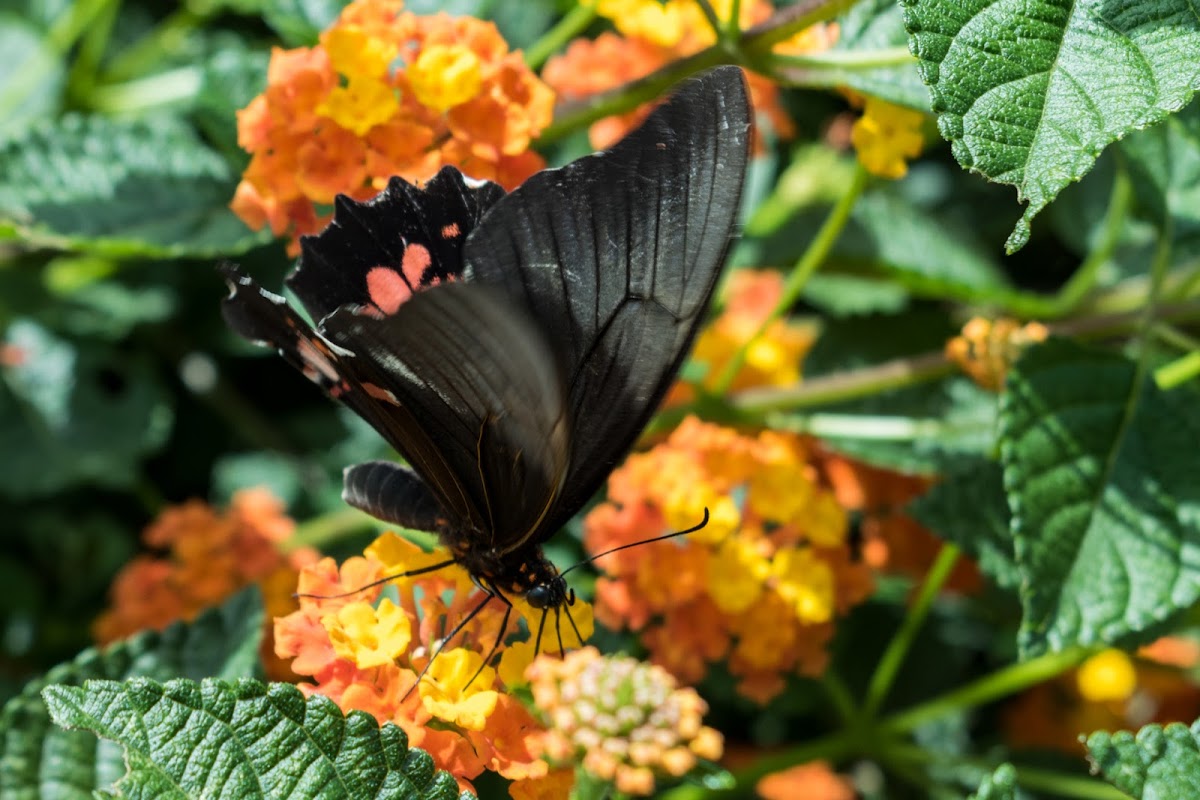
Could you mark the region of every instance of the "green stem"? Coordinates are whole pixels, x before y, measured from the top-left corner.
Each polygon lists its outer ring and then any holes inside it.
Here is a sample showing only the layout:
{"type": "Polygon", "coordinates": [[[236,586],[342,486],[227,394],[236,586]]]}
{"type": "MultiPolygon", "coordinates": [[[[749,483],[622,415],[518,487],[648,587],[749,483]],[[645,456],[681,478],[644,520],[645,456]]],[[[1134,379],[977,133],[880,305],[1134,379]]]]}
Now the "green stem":
{"type": "MultiPolygon", "coordinates": [[[[730,398],[727,416],[748,419],[770,412],[795,410],[819,406],[855,399],[939,379],[955,370],[942,352],[932,352],[899,359],[868,367],[807,380],[800,384],[783,388],[762,387],[739,392],[730,398]]],[[[1137,329],[1141,324],[1143,313],[1139,310],[1112,314],[1100,314],[1050,325],[1052,333],[1063,336],[1076,336],[1087,339],[1115,336],[1137,329]]],[[[1157,319],[1193,322],[1200,318],[1200,302],[1190,301],[1157,308],[1157,319]]],[[[661,415],[665,424],[674,419],[673,414],[684,415],[671,409],[661,415]]]]}
{"type": "Polygon", "coordinates": [[[879,723],[878,729],[888,734],[904,733],[953,712],[977,706],[1015,693],[1056,676],[1077,666],[1101,648],[1074,647],[1060,652],[1047,654],[1007,667],[917,706],[886,718],[879,723]]]}
{"type": "Polygon", "coordinates": [[[1094,288],[1101,268],[1109,261],[1120,239],[1133,199],[1132,184],[1123,168],[1117,170],[1099,239],[1079,267],[1067,282],[1053,297],[1047,298],[1021,293],[1012,293],[1006,306],[1009,311],[1023,317],[1055,318],[1063,316],[1075,308],[1094,288]]]}
{"type": "Polygon", "coordinates": [[[114,83],[128,80],[151,71],[168,55],[178,52],[185,44],[189,36],[207,20],[207,16],[202,16],[187,8],[181,8],[168,16],[142,37],[113,57],[104,74],[104,83],[114,83]]]}
{"type": "Polygon", "coordinates": [[[97,73],[109,42],[112,30],[120,10],[120,0],[115,0],[104,7],[84,33],[68,78],[68,86],[72,101],[79,106],[86,107],[97,82],[97,73]]]}
{"type": "MultiPolygon", "coordinates": [[[[1046,769],[1024,767],[1012,765],[1019,783],[1027,789],[1043,792],[1055,797],[1083,800],[1130,800],[1128,795],[1097,779],[1063,773],[1046,769]]],[[[935,752],[910,744],[897,742],[889,745],[884,755],[884,760],[894,760],[917,764],[935,763],[938,767],[959,765],[989,772],[993,771],[1000,765],[993,760],[935,752]]]]}
{"type": "Polygon", "coordinates": [[[354,534],[373,527],[375,522],[369,515],[352,508],[344,508],[318,516],[297,525],[294,535],[285,544],[285,549],[292,550],[302,547],[311,547],[319,549],[330,543],[339,541],[349,534],[354,534]]]}
{"type": "Polygon", "coordinates": [[[917,59],[910,53],[907,47],[902,46],[873,50],[864,50],[848,51],[834,50],[802,55],[792,55],[772,54],[766,58],[768,64],[783,67],[797,67],[807,69],[865,70],[903,66],[917,63],[917,59]]]}
{"type": "Polygon", "coordinates": [[[764,55],[775,45],[790,38],[797,33],[815,24],[833,19],[856,4],[859,0],[800,0],[795,3],[782,9],[762,23],[747,30],[743,33],[741,50],[753,58],[764,55]]]}
{"type": "Polygon", "coordinates": [[[526,50],[524,57],[528,67],[535,71],[541,68],[545,61],[568,42],[582,33],[597,16],[593,6],[580,4],[571,9],[568,13],[526,50]]]}
{"type": "Polygon", "coordinates": [[[807,282],[825,260],[847,224],[853,207],[867,186],[869,175],[860,163],[856,168],[850,184],[834,206],[789,276],[779,301],[752,336],[747,339],[725,365],[710,390],[712,394],[722,395],[727,392],[744,363],[750,348],[767,330],[797,302],[807,282]]]}
{"type": "Polygon", "coordinates": [[[538,145],[550,144],[605,117],[630,111],[643,103],[656,99],[677,82],[693,74],[723,63],[752,63],[755,58],[769,51],[771,46],[818,22],[831,19],[853,4],[857,0],[801,0],[777,13],[763,23],[742,33],[735,46],[727,41],[722,41],[693,55],[672,62],[648,76],[608,91],[574,102],[563,104],[556,110],[555,121],[539,136],[538,145]]]}
{"type": "Polygon", "coordinates": [[[642,104],[658,98],[677,82],[690,75],[729,61],[728,54],[718,48],[713,47],[674,62],[644,78],[626,84],[611,91],[601,93],[576,102],[564,104],[556,110],[554,122],[542,132],[537,141],[539,145],[551,144],[580,129],[585,128],[599,119],[629,111],[642,104]]]}
{"type": "MultiPolygon", "coordinates": [[[[118,0],[78,0],[70,5],[68,12],[55,21],[43,41],[56,56],[64,57],[80,37],[85,34],[99,15],[118,0]]],[[[8,82],[0,94],[0,118],[9,116],[33,92],[44,82],[60,64],[54,58],[42,58],[40,53],[32,52],[27,60],[7,67],[16,78],[8,82]]]]}
{"type": "Polygon", "coordinates": [[[831,670],[827,669],[821,680],[822,685],[826,692],[833,707],[839,718],[844,724],[848,724],[857,718],[856,706],[851,692],[843,680],[831,670]]]}
{"type": "Polygon", "coordinates": [[[1200,376],[1200,352],[1192,352],[1178,359],[1155,370],[1154,379],[1159,388],[1163,390],[1169,390],[1200,376]]]}
{"type": "Polygon", "coordinates": [[[741,0],[732,0],[731,6],[730,17],[725,23],[724,32],[718,32],[718,35],[731,44],[736,46],[740,39],[742,34],[740,23],[740,16],[741,0]]]}
{"type": "Polygon", "coordinates": [[[868,686],[862,712],[866,719],[873,719],[878,712],[900,669],[938,593],[948,578],[958,558],[959,550],[954,544],[945,543],[942,547],[923,584],[920,591],[900,628],[892,639],[877,665],[868,686]]]}
{"type": "Polygon", "coordinates": [[[203,84],[203,74],[201,68],[189,66],[120,84],[97,87],[93,93],[91,103],[94,110],[104,113],[124,113],[174,105],[188,102],[198,94],[203,84]]]}

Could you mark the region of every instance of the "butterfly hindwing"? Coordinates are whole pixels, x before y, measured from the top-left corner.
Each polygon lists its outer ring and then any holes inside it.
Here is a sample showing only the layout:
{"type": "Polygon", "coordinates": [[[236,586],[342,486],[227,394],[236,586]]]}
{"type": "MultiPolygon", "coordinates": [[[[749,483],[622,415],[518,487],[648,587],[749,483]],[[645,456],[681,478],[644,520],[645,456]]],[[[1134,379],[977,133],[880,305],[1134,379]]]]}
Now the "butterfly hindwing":
{"type": "Polygon", "coordinates": [[[572,453],[564,490],[535,538],[546,539],[579,510],[637,438],[669,386],[701,320],[731,240],[749,153],[751,118],[745,81],[739,68],[725,66],[688,81],[637,130],[607,152],[586,157],[564,167],[538,173],[496,203],[467,240],[465,279],[504,286],[512,298],[528,307],[554,348],[566,372],[572,453]]]}
{"type": "Polygon", "coordinates": [[[323,322],[323,332],[334,344],[354,350],[356,357],[369,363],[371,378],[422,424],[423,443],[398,449],[427,483],[442,507],[453,515],[452,526],[489,532],[505,541],[524,537],[544,516],[560,489],[570,455],[563,381],[549,345],[527,314],[492,287],[455,282],[417,293],[393,315],[380,316],[342,307],[323,322]],[[428,468],[434,462],[456,478],[451,486],[428,468]]]}
{"type": "Polygon", "coordinates": [[[468,499],[461,491],[455,492],[457,479],[449,465],[437,455],[437,448],[420,422],[395,397],[384,385],[392,381],[392,376],[369,359],[359,357],[355,351],[340,347],[312,329],[282,297],[266,291],[230,263],[220,266],[231,292],[222,304],[222,312],[230,327],[245,338],[272,346],[290,363],[332,397],[342,402],[370,424],[390,444],[413,463],[430,486],[444,487],[446,496],[459,497],[459,504],[450,510],[470,514],[468,499]]]}
{"type": "Polygon", "coordinates": [[[422,186],[393,177],[384,191],[364,203],[339,195],[335,201],[334,219],[320,235],[302,237],[300,264],[287,282],[315,320],[320,320],[342,305],[374,305],[385,313],[392,313],[419,288],[457,279],[462,271],[462,245],[483,214],[505,193],[497,183],[467,179],[456,168],[446,167],[422,186]]]}

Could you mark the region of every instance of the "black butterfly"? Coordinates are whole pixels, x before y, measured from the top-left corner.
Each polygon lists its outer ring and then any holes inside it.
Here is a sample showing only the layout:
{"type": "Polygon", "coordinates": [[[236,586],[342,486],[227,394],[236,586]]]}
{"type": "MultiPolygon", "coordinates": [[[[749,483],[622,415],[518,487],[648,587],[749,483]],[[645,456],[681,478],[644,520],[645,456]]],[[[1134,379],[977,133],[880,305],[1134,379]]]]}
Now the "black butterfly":
{"type": "Polygon", "coordinates": [[[378,519],[435,533],[487,595],[473,616],[494,596],[522,595],[545,615],[574,601],[563,578],[543,554],[540,546],[583,507],[634,442],[666,391],[701,321],[731,240],[749,153],[751,119],[744,77],[737,67],[721,67],[689,80],[640,127],[609,151],[537,173],[511,193],[445,167],[421,189],[394,177],[384,192],[364,204],[339,196],[333,221],[322,234],[301,240],[302,259],[287,283],[319,324],[315,332],[281,297],[265,291],[230,264],[222,267],[232,292],[223,305],[224,318],[240,335],[275,346],[289,362],[370,423],[405,459],[412,469],[381,460],[352,466],[344,474],[344,500],[378,519]]]}

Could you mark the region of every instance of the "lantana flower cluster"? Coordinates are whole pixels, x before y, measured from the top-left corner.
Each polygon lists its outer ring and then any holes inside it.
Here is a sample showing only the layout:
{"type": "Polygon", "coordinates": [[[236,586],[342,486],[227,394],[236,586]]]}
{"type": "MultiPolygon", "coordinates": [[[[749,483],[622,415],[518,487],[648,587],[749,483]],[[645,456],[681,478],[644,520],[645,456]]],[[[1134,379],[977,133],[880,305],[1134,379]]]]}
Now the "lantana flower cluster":
{"type": "Polygon", "coordinates": [[[510,189],[545,165],[530,143],[551,120],[554,94],[523,62],[520,52],[512,52],[492,23],[468,17],[420,16],[404,11],[402,0],[357,0],[348,5],[315,47],[272,51],[267,89],[238,114],[239,145],[253,155],[232,203],[233,210],[254,229],[269,224],[275,235],[290,234],[295,251],[299,235],[317,231],[328,221],[330,205],[339,192],[363,200],[382,190],[393,175],[417,182],[431,177],[442,165],[455,165],[474,178],[491,179],[510,189]]]}
{"type": "Polygon", "coordinates": [[[528,668],[534,702],[549,723],[544,742],[547,757],[559,763],[580,764],[592,775],[614,784],[618,792],[646,796],[654,791],[657,776],[681,777],[691,771],[701,758],[715,761],[722,753],[722,735],[700,722],[708,707],[692,687],[680,688],[676,679],[663,669],[625,656],[603,656],[593,647],[573,651],[562,658],[540,657],[528,668]]]}
{"type": "Polygon", "coordinates": [[[1038,322],[1021,323],[1011,318],[1000,318],[992,320],[981,317],[974,317],[965,324],[960,335],[949,340],[945,347],[945,355],[957,365],[980,386],[991,391],[998,391],[1002,388],[1009,368],[1026,348],[1049,337],[1049,328],[1038,322]]]}
{"type": "Polygon", "coordinates": [[[1139,649],[1133,656],[1117,649],[1103,650],[1087,660],[1077,669],[1034,687],[1013,700],[1005,710],[1003,719],[1007,739],[1013,746],[1052,749],[1076,755],[1086,750],[1079,737],[1094,731],[1136,731],[1146,725],[1179,722],[1190,725],[1200,714],[1200,689],[1191,678],[1200,663],[1200,645],[1193,639],[1174,636],[1162,638],[1139,649]]]}
{"type": "Polygon", "coordinates": [[[895,180],[905,177],[908,170],[908,162],[920,155],[924,145],[925,114],[874,97],[862,96],[855,92],[847,91],[852,103],[863,107],[863,113],[854,123],[851,130],[851,142],[855,148],[859,161],[867,171],[878,177],[895,180]]]}
{"type": "MultiPolygon", "coordinates": [[[[761,335],[755,336],[783,297],[784,276],[776,270],[741,269],[732,273],[725,285],[722,312],[698,336],[690,358],[705,365],[706,373],[699,383],[703,389],[716,390],[716,383],[726,366],[752,337],[744,359],[728,388],[732,391],[759,386],[794,386],[801,381],[801,362],[816,338],[816,327],[780,318],[768,325],[761,335]]],[[[672,388],[666,400],[667,405],[686,402],[693,398],[694,390],[688,383],[678,382],[672,388]]]]}
{"type": "MultiPolygon", "coordinates": [[[[695,0],[579,0],[613,23],[618,32],[604,32],[595,39],[575,39],[563,54],[547,61],[542,77],[565,101],[582,99],[641,78],[674,61],[693,54],[716,43],[716,34],[695,0]]],[[[777,136],[789,140],[795,133],[794,124],[781,107],[778,86],[767,78],[747,72],[752,103],[777,136]]],[[[609,147],[642,122],[653,107],[647,103],[634,111],[597,121],[589,130],[590,142],[597,150],[609,147]]],[[[815,26],[776,46],[776,53],[813,52],[828,48],[836,39],[837,27],[823,24],[815,26]]],[[[745,0],[739,7],[739,25],[744,29],[767,19],[774,10],[769,0],[745,0]]],[[[728,20],[732,13],[732,0],[714,0],[711,4],[720,20],[728,20]]]]}
{"type": "Polygon", "coordinates": [[[771,430],[749,435],[688,417],[664,442],[645,453],[632,455],[608,480],[608,501],[592,511],[585,520],[585,545],[593,554],[696,525],[708,509],[711,518],[704,528],[684,537],[623,550],[600,559],[597,565],[608,575],[596,584],[596,616],[609,627],[637,630],[655,661],[689,684],[702,680],[710,663],[724,659],[742,695],[764,703],[782,691],[789,674],[819,675],[827,663],[825,646],[831,636],[835,617],[866,597],[873,586],[870,571],[854,557],[847,543],[848,518],[831,493],[816,483],[803,438],[771,430]]]}
{"type": "MultiPolygon", "coordinates": [[[[327,696],[345,711],[358,709],[404,728],[412,745],[430,752],[437,766],[454,774],[465,787],[486,768],[514,781],[544,778],[549,770],[536,748],[541,726],[508,690],[524,683],[523,673],[535,655],[533,641],[520,642],[503,648],[498,666],[485,662],[499,637],[502,642],[519,630],[519,618],[525,618],[534,633],[543,617],[519,597],[510,598],[515,607],[503,632],[505,603],[494,598],[452,637],[448,634],[475,610],[485,597],[457,564],[428,573],[377,583],[382,580],[450,560],[445,549],[426,552],[392,532],[379,537],[362,556],[349,559],[340,567],[329,557],[300,573],[300,610],[276,621],[277,653],[291,661],[294,672],[313,678],[302,690],[327,696]]],[[[575,628],[561,620],[564,646],[577,647],[576,627],[584,640],[592,633],[591,608],[578,601],[569,609],[575,628]]],[[[556,652],[559,639],[551,613],[540,645],[545,652],[556,652]]]]}
{"type": "MultiPolygon", "coordinates": [[[[161,630],[176,621],[190,621],[203,610],[216,605],[252,583],[261,586],[268,619],[291,612],[297,605],[291,596],[299,571],[318,557],[310,548],[297,548],[286,554],[281,546],[294,534],[295,522],[284,513],[283,503],[266,489],[245,489],[234,494],[228,512],[221,514],[199,499],[166,508],[143,532],[143,544],[163,555],[139,554],[118,573],[110,589],[112,605],[93,624],[93,637],[104,644],[145,629],[161,630]]],[[[269,636],[264,643],[264,662],[269,676],[280,681],[295,678],[285,663],[275,659],[273,642],[269,636]]]]}

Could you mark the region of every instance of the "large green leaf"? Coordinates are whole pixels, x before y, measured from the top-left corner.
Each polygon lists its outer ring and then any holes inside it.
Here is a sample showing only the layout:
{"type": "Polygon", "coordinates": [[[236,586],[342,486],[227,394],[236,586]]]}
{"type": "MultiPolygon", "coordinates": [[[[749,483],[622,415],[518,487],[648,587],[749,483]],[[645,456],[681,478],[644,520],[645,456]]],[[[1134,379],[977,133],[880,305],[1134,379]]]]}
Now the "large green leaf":
{"type": "Polygon", "coordinates": [[[1021,648],[1026,656],[1079,644],[1112,643],[1142,632],[1200,598],[1200,447],[1200,409],[1184,392],[1162,392],[1137,364],[1118,354],[1086,348],[1065,340],[1053,340],[1027,350],[1010,374],[1001,409],[1001,447],[1018,563],[1023,574],[1021,648]]]}
{"type": "Polygon", "coordinates": [[[0,71],[0,134],[8,135],[32,121],[49,115],[57,109],[65,73],[63,62],[36,27],[15,15],[0,13],[0,49],[7,67],[0,71]]]}
{"type": "Polygon", "coordinates": [[[227,208],[237,179],[223,158],[200,141],[190,127],[171,117],[138,120],[73,115],[33,126],[0,145],[0,238],[15,238],[27,246],[79,250],[118,256],[158,257],[177,256],[211,257],[236,254],[270,239],[269,231],[253,233],[227,208]]]}
{"type": "Polygon", "coordinates": [[[1131,797],[1158,800],[1193,800],[1200,795],[1200,721],[1190,727],[1177,723],[1165,726],[1151,725],[1139,730],[1136,737],[1128,731],[1092,733],[1087,740],[1089,758],[1102,776],[1131,797]]]}
{"type": "Polygon", "coordinates": [[[249,589],[231,598],[223,606],[205,612],[190,624],[176,623],[162,632],[146,632],[106,648],[85,650],[71,663],[60,665],[27,686],[0,711],[0,795],[8,800],[35,800],[52,797],[58,800],[88,800],[95,790],[109,786],[125,772],[120,752],[85,731],[66,731],[53,726],[40,693],[46,685],[78,686],[91,679],[124,679],[141,675],[163,680],[181,676],[196,679],[213,676],[233,679],[256,674],[264,614],[257,589],[249,589]]]}
{"type": "Polygon", "coordinates": [[[452,800],[460,796],[453,776],[433,768],[432,758],[421,750],[408,750],[406,733],[389,722],[381,727],[371,715],[358,711],[346,715],[330,700],[317,694],[306,699],[295,686],[246,680],[234,682],[173,680],[163,684],[143,677],[125,681],[89,681],[84,687],[50,686],[42,692],[56,723],[68,728],[84,728],[124,747],[129,770],[116,786],[126,796],[172,798],[310,798],[358,800],[365,798],[452,800]]]}
{"type": "Polygon", "coordinates": [[[1013,800],[1017,797],[1016,788],[1016,772],[1012,765],[1006,763],[998,767],[993,774],[987,776],[981,784],[979,790],[972,796],[971,800],[1013,800]]]}
{"type": "MultiPolygon", "coordinates": [[[[855,4],[839,21],[839,38],[829,54],[852,53],[861,55],[877,51],[906,48],[907,40],[901,7],[893,0],[867,0],[855,4]]],[[[822,69],[820,75],[829,79],[828,85],[844,86],[891,102],[925,112],[929,112],[929,92],[921,81],[916,61],[898,66],[868,69],[862,68],[822,69]]]]}
{"type": "Polygon", "coordinates": [[[950,141],[959,163],[996,181],[1013,184],[1028,208],[1006,243],[1011,253],[1028,242],[1031,219],[1069,183],[1085,175],[1102,149],[1112,142],[1162,119],[1186,105],[1200,82],[1200,17],[1189,0],[1144,0],[1140,2],[1037,0],[1021,3],[984,0],[904,0],[906,22],[925,82],[929,84],[942,135],[950,141]]]}
{"type": "Polygon", "coordinates": [[[1173,239],[1173,254],[1177,261],[1195,258],[1200,252],[1200,104],[1192,103],[1188,108],[1159,125],[1131,136],[1120,145],[1134,180],[1134,185],[1140,209],[1161,229],[1168,229],[1173,239]]]}
{"type": "Polygon", "coordinates": [[[9,325],[4,342],[15,351],[18,363],[0,370],[0,467],[0,493],[16,497],[47,494],[86,481],[108,486],[125,486],[136,480],[141,459],[162,445],[172,426],[172,412],[165,392],[147,361],[88,343],[77,344],[57,336],[31,320],[20,319],[9,325]]]}
{"type": "Polygon", "coordinates": [[[910,510],[916,519],[946,540],[954,543],[978,562],[980,569],[1004,589],[1015,589],[1019,583],[1019,575],[1015,562],[1010,524],[1010,513],[1004,491],[1002,469],[994,462],[982,459],[971,459],[968,463],[955,470],[910,505],[910,510]]]}

